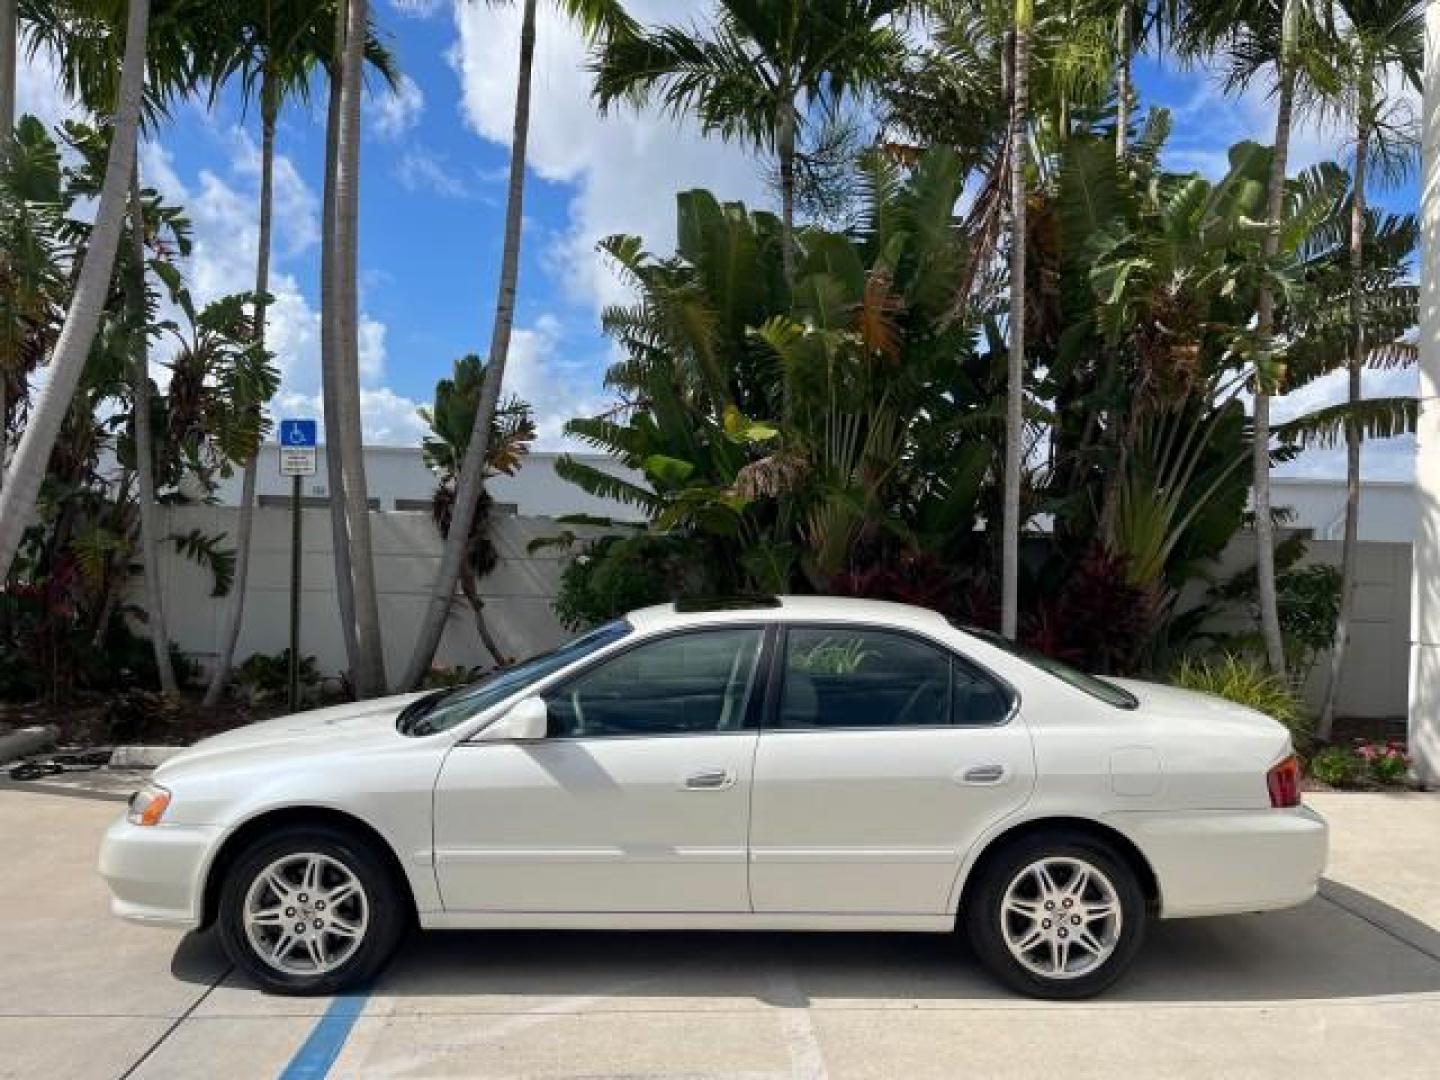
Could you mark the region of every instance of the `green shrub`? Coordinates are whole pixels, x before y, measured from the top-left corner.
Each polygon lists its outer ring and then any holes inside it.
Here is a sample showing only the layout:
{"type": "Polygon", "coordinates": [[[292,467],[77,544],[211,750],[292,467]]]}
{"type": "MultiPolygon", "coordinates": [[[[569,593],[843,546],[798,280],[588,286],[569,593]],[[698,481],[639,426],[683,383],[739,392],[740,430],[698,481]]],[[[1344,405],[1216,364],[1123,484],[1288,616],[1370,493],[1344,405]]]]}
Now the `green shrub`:
{"type": "Polygon", "coordinates": [[[462,664],[448,667],[439,665],[433,666],[422,679],[420,689],[428,690],[447,689],[469,684],[479,679],[483,672],[479,666],[471,667],[462,664]]]}
{"type": "MultiPolygon", "coordinates": [[[[232,682],[238,697],[252,704],[283,698],[288,694],[290,652],[288,648],[276,654],[254,653],[235,669],[232,682]]],[[[300,659],[299,680],[302,700],[310,700],[317,696],[321,681],[316,660],[313,656],[305,656],[300,659]]]]}
{"type": "Polygon", "coordinates": [[[717,593],[715,563],[699,542],[683,537],[645,533],[628,536],[608,536],[589,543],[566,565],[554,608],[562,623],[571,630],[580,630],[608,621],[634,609],[686,597],[717,593]]]}
{"type": "Polygon", "coordinates": [[[1297,697],[1286,680],[1273,674],[1257,660],[1231,653],[1204,659],[1185,658],[1172,675],[1171,682],[1178,687],[1212,694],[1262,712],[1286,726],[1296,746],[1304,746],[1310,739],[1310,720],[1297,697]]]}
{"type": "Polygon", "coordinates": [[[1347,748],[1338,746],[1329,746],[1322,749],[1310,759],[1310,774],[1322,782],[1335,787],[1347,787],[1353,785],[1359,777],[1360,761],[1352,751],[1347,748]]]}

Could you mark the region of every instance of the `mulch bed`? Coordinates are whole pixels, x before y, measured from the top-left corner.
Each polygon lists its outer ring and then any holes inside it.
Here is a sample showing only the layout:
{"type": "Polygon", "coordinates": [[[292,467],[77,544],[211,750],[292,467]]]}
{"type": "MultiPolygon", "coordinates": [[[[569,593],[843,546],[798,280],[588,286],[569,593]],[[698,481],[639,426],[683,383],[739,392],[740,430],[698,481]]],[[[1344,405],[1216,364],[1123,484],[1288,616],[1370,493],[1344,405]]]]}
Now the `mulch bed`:
{"type": "Polygon", "coordinates": [[[0,704],[0,729],[53,724],[59,729],[59,747],[86,747],[123,744],[182,745],[247,724],[285,714],[287,710],[283,702],[254,704],[227,701],[207,710],[198,694],[182,694],[177,700],[167,701],[159,694],[134,692],[100,697],[77,697],[74,701],[61,705],[41,702],[22,705],[0,704]]]}

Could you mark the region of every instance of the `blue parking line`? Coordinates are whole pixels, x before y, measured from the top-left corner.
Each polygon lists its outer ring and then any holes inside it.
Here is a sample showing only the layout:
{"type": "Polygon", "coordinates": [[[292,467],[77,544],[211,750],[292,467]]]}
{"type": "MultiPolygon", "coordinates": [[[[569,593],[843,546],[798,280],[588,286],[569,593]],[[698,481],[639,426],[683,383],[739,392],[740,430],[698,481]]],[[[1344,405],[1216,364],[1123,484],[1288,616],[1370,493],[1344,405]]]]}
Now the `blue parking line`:
{"type": "Polygon", "coordinates": [[[363,993],[337,997],[318,1021],[303,1044],[280,1075],[280,1080],[323,1080],[338,1057],[356,1022],[364,1010],[370,994],[363,993]]]}

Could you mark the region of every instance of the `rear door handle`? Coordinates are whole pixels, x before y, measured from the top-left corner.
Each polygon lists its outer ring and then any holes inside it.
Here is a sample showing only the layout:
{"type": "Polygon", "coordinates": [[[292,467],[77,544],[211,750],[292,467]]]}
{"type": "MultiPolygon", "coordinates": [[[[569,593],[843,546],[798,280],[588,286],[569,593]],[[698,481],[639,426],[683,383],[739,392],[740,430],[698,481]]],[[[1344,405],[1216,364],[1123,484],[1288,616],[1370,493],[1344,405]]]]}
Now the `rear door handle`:
{"type": "Polygon", "coordinates": [[[729,770],[716,768],[701,770],[692,774],[685,779],[682,787],[686,790],[723,790],[732,787],[736,780],[735,774],[729,770]]]}
{"type": "Polygon", "coordinates": [[[985,764],[965,769],[956,779],[961,783],[967,785],[995,785],[1004,781],[1008,775],[1008,768],[1002,764],[985,764]]]}

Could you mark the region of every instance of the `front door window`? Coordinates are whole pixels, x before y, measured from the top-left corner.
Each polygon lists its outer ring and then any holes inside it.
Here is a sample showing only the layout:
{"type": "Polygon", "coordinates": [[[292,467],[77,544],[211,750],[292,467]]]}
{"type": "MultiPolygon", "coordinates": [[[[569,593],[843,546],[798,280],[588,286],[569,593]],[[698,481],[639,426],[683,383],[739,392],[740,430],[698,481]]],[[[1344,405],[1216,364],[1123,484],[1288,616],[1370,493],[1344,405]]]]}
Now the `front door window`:
{"type": "Polygon", "coordinates": [[[638,645],[546,692],[551,738],[575,738],[704,734],[741,730],[746,726],[763,634],[760,628],[727,628],[677,634],[638,645]]]}

